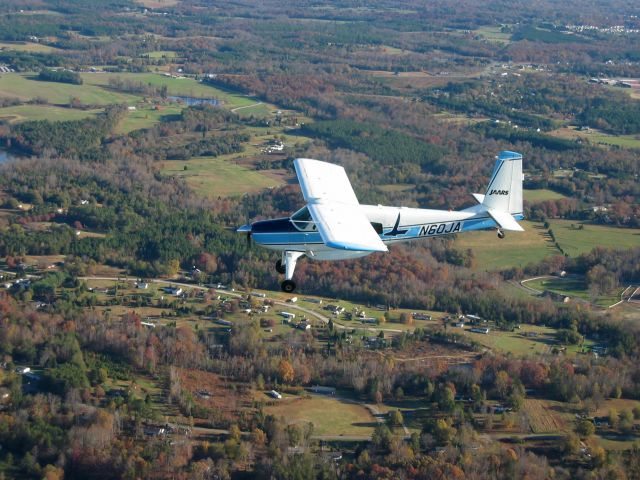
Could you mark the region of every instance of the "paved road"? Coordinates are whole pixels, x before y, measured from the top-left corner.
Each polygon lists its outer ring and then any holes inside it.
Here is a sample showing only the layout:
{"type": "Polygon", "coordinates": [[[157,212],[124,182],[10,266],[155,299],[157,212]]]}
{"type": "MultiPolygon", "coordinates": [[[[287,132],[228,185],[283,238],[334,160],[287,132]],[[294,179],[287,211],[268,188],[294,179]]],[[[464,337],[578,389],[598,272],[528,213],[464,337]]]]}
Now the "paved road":
{"type": "MultiPolygon", "coordinates": [[[[316,318],[324,323],[329,323],[329,317],[294,303],[279,301],[281,300],[270,299],[276,305],[284,307],[288,310],[296,310],[316,318]]],[[[169,280],[157,279],[149,279],[148,283],[162,284],[171,285],[207,291],[211,290],[211,288],[193,284],[169,280]]],[[[129,277],[125,276],[119,277],[95,276],[78,277],[80,280],[127,281],[138,282],[138,277],[129,277]]],[[[217,293],[238,298],[246,297],[246,293],[237,293],[224,289],[214,289],[217,293]]],[[[397,329],[373,327],[365,327],[369,330],[378,332],[380,331],[396,333],[400,333],[404,330],[397,329]]],[[[346,326],[341,324],[334,320],[334,326],[339,329],[352,329],[358,327],[346,326]]]]}

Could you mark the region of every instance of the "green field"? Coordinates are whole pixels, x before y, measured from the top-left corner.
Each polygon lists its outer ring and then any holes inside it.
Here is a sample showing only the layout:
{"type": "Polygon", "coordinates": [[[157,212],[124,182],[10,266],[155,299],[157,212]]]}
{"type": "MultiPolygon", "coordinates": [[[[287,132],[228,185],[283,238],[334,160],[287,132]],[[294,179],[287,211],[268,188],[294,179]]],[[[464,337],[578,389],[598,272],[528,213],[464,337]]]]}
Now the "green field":
{"type": "Polygon", "coordinates": [[[232,110],[240,116],[248,116],[253,115],[261,117],[270,115],[274,112],[270,105],[260,102],[249,106],[241,107],[237,107],[232,110]]]}
{"type": "Polygon", "coordinates": [[[558,200],[563,199],[568,197],[560,193],[547,189],[524,189],[523,193],[524,195],[524,200],[533,203],[545,201],[550,200],[558,200]]]}
{"type": "MultiPolygon", "coordinates": [[[[464,333],[462,329],[450,327],[450,331],[460,333],[493,350],[499,350],[521,356],[549,353],[554,346],[561,347],[555,338],[556,329],[541,326],[531,325],[522,325],[521,328],[511,332],[493,329],[487,334],[477,333],[471,332],[465,328],[464,333]],[[530,332],[536,333],[537,337],[528,337],[524,335],[530,332]]],[[[574,354],[580,350],[577,345],[567,346],[567,353],[574,354]]],[[[586,348],[594,343],[589,340],[585,340],[586,348]]]]}
{"type": "Polygon", "coordinates": [[[473,31],[474,34],[479,35],[483,37],[487,40],[491,42],[499,43],[503,44],[507,44],[511,42],[511,33],[505,33],[501,32],[501,27],[497,26],[487,26],[473,31]]]}
{"type": "Polygon", "coordinates": [[[9,50],[27,52],[50,53],[57,52],[61,52],[62,50],[58,48],[42,44],[30,42],[0,42],[0,50],[9,50]]]}
{"type": "Polygon", "coordinates": [[[232,92],[201,83],[192,78],[174,78],[160,74],[150,73],[83,73],[82,77],[86,85],[101,86],[108,86],[110,78],[121,78],[152,85],[153,86],[167,86],[169,95],[194,97],[201,98],[216,98],[222,101],[228,108],[253,105],[259,101],[255,99],[238,93],[232,92]]]}
{"type": "Polygon", "coordinates": [[[117,125],[115,133],[128,133],[134,130],[150,127],[168,117],[181,114],[183,107],[176,104],[164,105],[157,109],[151,105],[142,105],[138,104],[136,111],[127,111],[127,116],[117,125]]]}
{"type": "Polygon", "coordinates": [[[487,271],[513,267],[523,267],[529,263],[535,263],[540,261],[548,255],[559,254],[558,250],[554,247],[542,224],[523,220],[521,224],[526,232],[507,232],[505,239],[498,239],[495,231],[485,231],[471,232],[460,234],[455,242],[455,247],[461,250],[471,249],[477,261],[477,269],[487,271]]]}
{"type": "Polygon", "coordinates": [[[161,50],[159,51],[153,51],[143,54],[144,56],[148,56],[149,58],[158,59],[163,58],[172,59],[177,57],[177,53],[175,51],[165,50],[161,50]]]}
{"type": "MultiPolygon", "coordinates": [[[[550,255],[560,255],[541,223],[521,221],[525,232],[508,232],[505,238],[501,240],[497,239],[495,231],[486,231],[470,232],[459,235],[455,242],[455,247],[461,250],[471,249],[475,256],[478,270],[496,270],[512,267],[523,267],[529,263],[535,263],[550,255]]],[[[629,248],[640,245],[640,229],[632,229],[586,224],[583,230],[576,228],[571,228],[572,223],[577,227],[582,222],[567,220],[549,220],[550,226],[558,243],[568,255],[573,256],[588,252],[597,246],[629,248]]]]}
{"type": "Polygon", "coordinates": [[[59,107],[47,105],[20,105],[10,107],[0,108],[0,119],[12,122],[20,122],[30,120],[50,120],[54,121],[69,120],[77,120],[93,116],[102,111],[100,110],[83,110],[59,107]]]}
{"type": "Polygon", "coordinates": [[[162,170],[163,174],[184,178],[191,188],[202,196],[214,198],[220,196],[239,196],[245,193],[257,191],[278,185],[278,181],[262,173],[237,164],[230,159],[234,154],[216,158],[206,157],[198,157],[185,161],[165,161],[162,170]],[[186,165],[187,170],[183,170],[186,165]]]}
{"type": "Polygon", "coordinates": [[[580,130],[575,126],[570,126],[568,127],[564,127],[551,132],[552,135],[563,138],[572,139],[580,138],[588,140],[591,144],[598,145],[606,145],[617,146],[623,148],[640,148],[640,135],[611,135],[596,129],[580,130]]]}
{"type": "Polygon", "coordinates": [[[584,229],[571,228],[571,224],[578,226],[581,222],[569,220],[548,220],[557,241],[562,248],[568,255],[573,256],[588,252],[597,246],[627,248],[636,247],[640,246],[640,229],[635,229],[612,227],[582,223],[584,229]]]}
{"type": "MultiPolygon", "coordinates": [[[[588,301],[592,301],[591,297],[584,279],[575,277],[559,278],[553,278],[533,280],[525,283],[529,287],[541,291],[541,292],[546,290],[566,295],[570,297],[579,298],[588,301]]],[[[619,288],[607,295],[600,296],[593,300],[595,304],[600,306],[607,307],[615,303],[620,300],[620,294],[624,288],[619,288]]]]}
{"type": "Polygon", "coordinates": [[[348,402],[333,397],[311,396],[311,398],[297,398],[291,399],[285,398],[274,405],[265,408],[265,413],[284,418],[287,423],[299,423],[312,422],[314,426],[314,435],[371,435],[375,426],[376,421],[367,409],[361,405],[348,402]]]}
{"type": "MultiPolygon", "coordinates": [[[[141,96],[113,91],[108,88],[109,78],[120,77],[157,86],[167,85],[169,95],[203,98],[216,98],[222,101],[227,108],[231,108],[255,105],[258,101],[250,97],[216,88],[198,82],[191,78],[178,79],[152,73],[119,73],[115,74],[99,73],[83,73],[82,77],[84,81],[84,85],[76,85],[54,82],[44,82],[35,80],[35,74],[9,73],[0,76],[0,95],[28,100],[37,97],[45,98],[49,103],[58,104],[68,104],[71,98],[76,97],[84,104],[93,105],[104,105],[121,103],[134,104],[142,100],[141,96]]],[[[255,110],[264,112],[271,107],[257,105],[255,110]]]]}
{"type": "Polygon", "coordinates": [[[58,104],[68,104],[71,98],[77,97],[81,103],[88,105],[105,105],[121,103],[135,104],[141,98],[131,95],[107,90],[98,86],[86,83],[81,86],[55,82],[46,82],[35,80],[35,74],[9,73],[0,76],[0,95],[10,97],[17,97],[23,100],[29,100],[36,97],[45,98],[49,103],[58,104]]]}

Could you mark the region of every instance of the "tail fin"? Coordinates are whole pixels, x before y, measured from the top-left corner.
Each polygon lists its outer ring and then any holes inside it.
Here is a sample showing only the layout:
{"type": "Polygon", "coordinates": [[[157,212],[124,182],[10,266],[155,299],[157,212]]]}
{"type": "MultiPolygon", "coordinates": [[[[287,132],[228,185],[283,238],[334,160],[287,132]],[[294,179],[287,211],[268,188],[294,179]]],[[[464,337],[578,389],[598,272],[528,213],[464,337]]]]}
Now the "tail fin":
{"type": "Polygon", "coordinates": [[[523,211],[523,201],[522,184],[523,180],[522,167],[522,155],[518,153],[510,151],[501,151],[497,158],[490,182],[483,200],[482,205],[491,211],[505,212],[511,214],[521,214],[523,211]]]}

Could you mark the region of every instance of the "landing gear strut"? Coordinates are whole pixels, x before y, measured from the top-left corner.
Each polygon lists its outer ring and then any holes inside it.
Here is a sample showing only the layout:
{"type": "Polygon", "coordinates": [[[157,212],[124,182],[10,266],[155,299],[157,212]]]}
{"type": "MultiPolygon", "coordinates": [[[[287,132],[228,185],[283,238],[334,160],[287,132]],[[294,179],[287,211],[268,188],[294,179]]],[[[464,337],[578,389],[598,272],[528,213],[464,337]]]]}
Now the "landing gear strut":
{"type": "Polygon", "coordinates": [[[284,251],[282,255],[282,260],[276,261],[276,270],[280,273],[285,273],[285,279],[281,284],[281,290],[287,293],[291,293],[295,290],[296,286],[295,282],[292,281],[293,274],[295,269],[296,263],[298,259],[305,255],[305,252],[289,251],[284,251]]]}
{"type": "Polygon", "coordinates": [[[505,233],[501,228],[497,229],[497,235],[499,239],[501,239],[505,238],[505,233]]]}

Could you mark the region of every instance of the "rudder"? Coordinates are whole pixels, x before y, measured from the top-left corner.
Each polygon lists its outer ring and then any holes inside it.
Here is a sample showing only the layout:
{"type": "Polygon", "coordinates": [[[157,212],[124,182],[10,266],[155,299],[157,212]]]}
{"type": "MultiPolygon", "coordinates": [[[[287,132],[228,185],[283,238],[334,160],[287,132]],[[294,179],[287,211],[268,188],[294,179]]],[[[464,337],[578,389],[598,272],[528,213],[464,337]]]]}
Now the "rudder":
{"type": "Polygon", "coordinates": [[[522,155],[518,153],[510,151],[501,151],[497,157],[493,172],[482,205],[489,209],[506,212],[513,214],[521,214],[523,211],[523,201],[522,184],[523,180],[522,167],[522,155]]]}

